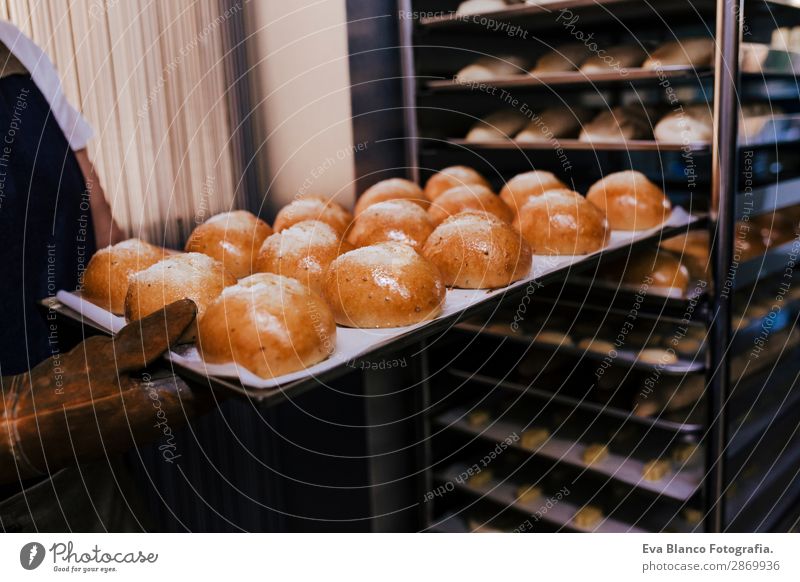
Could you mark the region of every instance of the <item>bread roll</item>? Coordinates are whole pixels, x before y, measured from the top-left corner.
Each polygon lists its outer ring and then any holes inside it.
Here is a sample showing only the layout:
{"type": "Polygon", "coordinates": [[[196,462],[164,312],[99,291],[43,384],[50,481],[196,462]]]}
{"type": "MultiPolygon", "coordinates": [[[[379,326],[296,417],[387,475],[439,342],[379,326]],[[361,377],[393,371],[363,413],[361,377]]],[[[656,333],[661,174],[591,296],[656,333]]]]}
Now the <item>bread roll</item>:
{"type": "Polygon", "coordinates": [[[437,198],[428,210],[428,214],[433,224],[437,226],[447,218],[465,210],[475,210],[490,213],[509,223],[513,220],[513,214],[511,210],[499,197],[486,187],[478,185],[470,185],[452,188],[437,198]]]}
{"type": "Polygon", "coordinates": [[[687,268],[691,276],[696,279],[707,280],[710,274],[709,245],[709,235],[708,230],[702,229],[689,231],[687,234],[675,236],[665,240],[660,243],[660,247],[676,254],[687,268]]]}
{"type": "Polygon", "coordinates": [[[496,57],[481,57],[473,63],[461,69],[455,76],[455,81],[463,83],[472,83],[486,81],[490,81],[495,78],[521,74],[525,73],[527,66],[526,60],[520,57],[512,55],[503,55],[496,57]]]}
{"type": "Polygon", "coordinates": [[[713,136],[713,116],[709,104],[696,104],[685,107],[681,110],[672,112],[663,117],[656,125],[653,131],[655,139],[660,142],[686,144],[693,143],[703,143],[710,142],[713,136]]]}
{"type": "Polygon", "coordinates": [[[466,140],[470,142],[505,141],[510,140],[529,123],[530,118],[516,110],[502,110],[489,115],[477,122],[470,130],[466,136],[466,140]]]}
{"type": "Polygon", "coordinates": [[[476,184],[490,188],[488,181],[483,176],[473,169],[465,166],[452,166],[442,170],[430,177],[425,186],[424,193],[428,200],[433,201],[439,196],[448,190],[454,187],[476,184]]]}
{"type": "Polygon", "coordinates": [[[541,55],[530,72],[535,74],[540,73],[562,72],[577,71],[581,63],[585,60],[589,53],[587,47],[582,43],[566,44],[541,55]]]}
{"type": "Polygon", "coordinates": [[[530,197],[519,211],[514,224],[531,246],[534,254],[547,255],[581,255],[598,251],[605,246],[609,235],[608,224],[602,212],[580,195],[567,189],[548,191],[539,196],[530,197]]]}
{"type": "Polygon", "coordinates": [[[562,189],[567,187],[560,179],[550,172],[534,170],[516,175],[504,185],[500,193],[501,200],[515,213],[523,206],[529,197],[534,196],[538,196],[549,190],[562,189]]]}
{"type": "Polygon", "coordinates": [[[741,43],[740,48],[740,67],[742,73],[761,73],[763,70],[763,65],[767,58],[770,52],[770,46],[758,43],[741,43]]]}
{"type": "Polygon", "coordinates": [[[441,272],[445,285],[458,288],[475,289],[497,288],[506,286],[527,276],[531,268],[532,250],[518,232],[505,222],[486,212],[467,211],[447,218],[435,229],[425,244],[422,252],[441,272]]]}
{"type": "Polygon", "coordinates": [[[588,191],[586,199],[605,213],[611,229],[628,231],[649,229],[660,225],[670,217],[671,203],[660,188],[641,173],[636,171],[623,171],[610,174],[594,184],[588,191]]]}
{"type": "Polygon", "coordinates": [[[354,215],[357,217],[368,207],[379,202],[390,200],[408,200],[415,203],[425,209],[429,206],[429,201],[426,199],[422,190],[416,183],[402,178],[393,178],[381,181],[368,188],[357,200],[354,210],[354,215]]]}
{"type": "Polygon", "coordinates": [[[341,235],[345,234],[353,219],[352,215],[337,203],[318,197],[306,197],[297,199],[285,206],[278,212],[274,224],[275,232],[279,232],[295,224],[308,220],[317,220],[328,224],[341,235]]]}
{"type": "Polygon", "coordinates": [[[99,250],[92,256],[84,272],[81,293],[83,298],[117,315],[124,315],[125,301],[129,276],[145,269],[163,259],[165,255],[165,250],[138,239],[131,239],[99,250]]]}
{"type": "MultiPolygon", "coordinates": [[[[198,319],[226,287],[236,283],[236,278],[225,270],[221,262],[201,253],[187,253],[169,257],[130,277],[130,281],[125,300],[125,317],[129,321],[139,320],[171,303],[185,298],[190,299],[196,304],[198,319]]],[[[192,341],[196,332],[196,323],[183,336],[184,341],[192,341]]]]}
{"type": "Polygon", "coordinates": [[[515,137],[515,141],[522,143],[534,143],[549,142],[556,138],[568,138],[577,137],[584,122],[588,119],[590,114],[588,110],[579,108],[553,107],[543,111],[531,120],[515,137]]]}
{"type": "Polygon", "coordinates": [[[258,254],[255,266],[257,272],[273,273],[298,280],[317,293],[321,293],[323,273],[338,255],[353,249],[349,243],[342,241],[338,233],[329,225],[320,221],[303,221],[272,235],[265,240],[258,254]]]}
{"type": "Polygon", "coordinates": [[[506,6],[504,0],[464,0],[459,5],[457,9],[456,14],[460,16],[464,16],[489,12],[505,10],[506,6]]]}
{"type": "Polygon", "coordinates": [[[270,273],[257,273],[228,288],[213,302],[199,319],[198,332],[198,348],[206,362],[215,364],[234,363],[263,378],[272,378],[306,368],[326,359],[336,348],[336,329],[332,313],[321,297],[297,280],[270,273]]]}
{"type": "Polygon", "coordinates": [[[273,232],[268,224],[247,211],[240,210],[215,215],[199,226],[192,232],[185,246],[186,252],[202,253],[221,262],[226,271],[240,279],[252,273],[255,257],[263,242],[273,232]]]}
{"type": "Polygon", "coordinates": [[[337,323],[344,326],[364,328],[384,328],[406,326],[435,318],[441,311],[445,296],[445,288],[441,275],[436,267],[409,246],[395,243],[382,243],[376,245],[363,247],[344,254],[333,261],[325,275],[323,287],[324,297],[331,306],[337,323]]]}
{"type": "Polygon", "coordinates": [[[645,59],[647,55],[644,49],[637,45],[622,45],[610,48],[602,53],[593,54],[583,61],[580,70],[585,73],[603,72],[620,71],[627,68],[634,67],[638,67],[645,59]]]}
{"type": "Polygon", "coordinates": [[[688,38],[664,43],[651,53],[642,65],[644,69],[652,70],[667,66],[712,67],[714,59],[714,41],[709,38],[688,38]]]}
{"type": "Polygon", "coordinates": [[[357,217],[348,235],[349,242],[356,247],[367,246],[384,242],[392,242],[406,244],[419,252],[433,230],[433,226],[426,211],[416,204],[407,200],[390,200],[372,205],[357,217]]]}
{"type": "Polygon", "coordinates": [[[684,296],[688,288],[689,280],[688,269],[671,253],[655,249],[648,249],[631,257],[626,266],[621,263],[619,268],[624,269],[622,280],[624,284],[637,288],[645,284],[652,290],[661,290],[673,295],[684,296]]]}
{"type": "Polygon", "coordinates": [[[646,111],[637,106],[614,107],[611,111],[601,112],[589,122],[584,125],[579,136],[579,141],[592,142],[623,142],[628,140],[647,139],[652,135],[646,111]]]}

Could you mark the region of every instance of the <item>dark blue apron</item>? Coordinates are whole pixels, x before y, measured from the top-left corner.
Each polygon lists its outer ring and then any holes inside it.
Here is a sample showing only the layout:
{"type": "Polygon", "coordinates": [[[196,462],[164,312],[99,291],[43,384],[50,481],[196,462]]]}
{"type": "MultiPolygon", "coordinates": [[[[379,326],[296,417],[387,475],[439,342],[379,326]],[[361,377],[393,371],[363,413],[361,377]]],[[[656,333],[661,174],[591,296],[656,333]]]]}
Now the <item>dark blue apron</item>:
{"type": "Polygon", "coordinates": [[[85,181],[76,159],[46,100],[28,75],[12,75],[0,79],[0,259],[0,375],[7,376],[26,371],[48,357],[68,347],[60,345],[55,331],[51,334],[47,319],[36,305],[41,299],[54,295],[58,289],[76,289],[82,272],[95,249],[90,207],[85,181]]]}

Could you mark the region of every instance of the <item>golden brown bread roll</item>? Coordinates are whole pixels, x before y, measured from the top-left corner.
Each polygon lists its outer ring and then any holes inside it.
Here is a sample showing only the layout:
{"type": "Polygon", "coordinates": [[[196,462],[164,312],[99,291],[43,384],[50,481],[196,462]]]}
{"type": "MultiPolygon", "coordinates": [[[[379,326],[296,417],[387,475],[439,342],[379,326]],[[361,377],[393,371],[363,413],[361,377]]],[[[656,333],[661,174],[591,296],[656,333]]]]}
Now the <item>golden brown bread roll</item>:
{"type": "Polygon", "coordinates": [[[393,242],[407,244],[419,252],[433,230],[433,226],[426,211],[418,205],[408,200],[388,200],[370,206],[357,217],[348,235],[349,242],[356,247],[366,246],[384,242],[393,242]]]}
{"type": "Polygon", "coordinates": [[[616,107],[608,111],[602,111],[591,120],[583,125],[579,137],[579,141],[592,142],[624,142],[628,140],[646,139],[651,137],[652,133],[647,113],[643,108],[637,105],[616,107]]]}
{"type": "Polygon", "coordinates": [[[306,368],[324,360],[334,352],[336,344],[336,328],[332,313],[323,299],[297,280],[270,273],[258,273],[241,280],[235,285],[225,289],[198,320],[198,347],[206,363],[234,363],[263,378],[272,378],[306,368]]]}
{"type": "Polygon", "coordinates": [[[578,193],[565,189],[548,191],[540,195],[529,198],[519,211],[514,224],[531,246],[534,254],[549,255],[584,255],[601,249],[606,245],[609,234],[608,224],[602,212],[578,193]]]}
{"type": "Polygon", "coordinates": [[[163,259],[165,255],[164,249],[150,244],[138,239],[131,239],[99,250],[92,256],[84,272],[82,286],[82,297],[95,304],[117,315],[125,314],[125,297],[128,287],[129,276],[145,269],[163,259]]]}
{"type": "Polygon", "coordinates": [[[338,255],[353,249],[348,242],[342,241],[338,233],[329,225],[320,221],[303,221],[272,235],[265,240],[258,254],[255,266],[256,272],[264,272],[277,274],[298,280],[317,293],[321,293],[322,279],[325,270],[338,255]]]}
{"type": "Polygon", "coordinates": [[[278,212],[274,224],[275,232],[279,232],[297,223],[308,220],[317,220],[328,224],[341,235],[345,234],[353,219],[352,215],[337,203],[318,197],[306,197],[297,199],[285,206],[278,212]]]}
{"type": "Polygon", "coordinates": [[[714,58],[714,41],[709,38],[686,38],[664,43],[651,53],[642,65],[642,68],[651,70],[666,66],[712,67],[714,58]]]}
{"type": "Polygon", "coordinates": [[[582,43],[574,43],[560,46],[540,56],[533,67],[530,72],[535,74],[538,73],[561,72],[577,71],[581,63],[585,60],[589,53],[587,47],[582,43]]]}
{"type": "Polygon", "coordinates": [[[660,243],[661,248],[672,252],[679,256],[682,262],[687,268],[691,276],[696,279],[707,280],[710,273],[709,248],[709,232],[705,229],[692,230],[686,234],[676,236],[665,240],[660,243]]]}
{"type": "Polygon", "coordinates": [[[641,173],[636,171],[623,171],[610,174],[597,182],[589,189],[586,199],[605,213],[611,230],[642,230],[655,227],[666,221],[670,215],[671,203],[660,188],[641,173]]]}
{"type": "Polygon", "coordinates": [[[428,215],[435,227],[447,218],[466,210],[475,210],[492,214],[504,221],[510,223],[514,217],[510,208],[495,194],[489,189],[480,185],[467,185],[453,188],[442,194],[433,202],[428,210],[428,215]]]}
{"type": "MultiPolygon", "coordinates": [[[[169,257],[130,277],[130,281],[125,300],[125,315],[128,321],[139,320],[173,302],[186,298],[192,300],[197,306],[198,319],[210,304],[217,298],[224,288],[236,283],[236,278],[225,270],[220,262],[202,253],[187,253],[169,257]]],[[[184,340],[191,341],[196,333],[196,327],[194,323],[184,335],[184,340]]]]}
{"type": "Polygon", "coordinates": [[[272,230],[267,223],[258,218],[250,212],[240,210],[215,215],[194,229],[185,246],[186,252],[202,253],[220,262],[226,270],[237,278],[241,278],[251,274],[256,255],[266,237],[272,234],[272,230]]]}
{"type": "Polygon", "coordinates": [[[442,170],[430,177],[426,183],[424,190],[424,194],[429,201],[433,201],[446,191],[454,187],[475,184],[490,187],[489,183],[483,176],[473,169],[465,166],[452,166],[442,170]]]}
{"type": "Polygon", "coordinates": [[[653,132],[656,140],[662,142],[684,144],[710,142],[713,136],[713,117],[711,107],[707,104],[693,104],[685,107],[681,110],[671,112],[660,119],[654,128],[653,132]]]}
{"type": "Polygon", "coordinates": [[[368,188],[357,200],[354,210],[354,215],[357,217],[368,207],[379,202],[390,200],[408,200],[417,204],[426,210],[430,202],[426,199],[422,190],[416,183],[402,178],[391,178],[377,183],[368,188]]]}
{"type": "Polygon", "coordinates": [[[621,281],[627,285],[638,287],[646,283],[651,290],[658,289],[674,294],[684,295],[688,287],[689,281],[689,274],[687,269],[675,255],[666,251],[655,249],[647,249],[629,258],[627,266],[621,263],[617,267],[625,270],[621,281]]]}
{"type": "Polygon", "coordinates": [[[619,71],[631,67],[638,67],[643,62],[647,55],[645,50],[641,47],[637,45],[620,45],[608,49],[601,54],[593,54],[583,61],[580,70],[585,73],[604,72],[619,71]]]}
{"type": "Polygon", "coordinates": [[[426,242],[422,252],[440,271],[446,285],[451,287],[473,289],[499,288],[525,278],[530,271],[532,255],[530,247],[518,232],[505,222],[486,212],[466,211],[448,218],[435,229],[426,242]]]}
{"type": "Polygon", "coordinates": [[[392,243],[383,243],[356,249],[340,256],[332,262],[324,278],[323,290],[325,298],[331,306],[337,323],[344,326],[364,328],[382,328],[406,326],[434,318],[440,313],[445,297],[445,288],[441,275],[435,266],[407,245],[392,243]]]}
{"type": "Polygon", "coordinates": [[[549,190],[561,189],[566,188],[565,184],[551,172],[534,170],[516,175],[503,186],[500,193],[501,200],[515,213],[522,207],[530,196],[537,196],[549,190]]]}
{"type": "Polygon", "coordinates": [[[597,525],[603,518],[603,514],[601,509],[592,505],[586,505],[577,511],[573,517],[573,522],[575,526],[584,529],[590,529],[597,525]]]}

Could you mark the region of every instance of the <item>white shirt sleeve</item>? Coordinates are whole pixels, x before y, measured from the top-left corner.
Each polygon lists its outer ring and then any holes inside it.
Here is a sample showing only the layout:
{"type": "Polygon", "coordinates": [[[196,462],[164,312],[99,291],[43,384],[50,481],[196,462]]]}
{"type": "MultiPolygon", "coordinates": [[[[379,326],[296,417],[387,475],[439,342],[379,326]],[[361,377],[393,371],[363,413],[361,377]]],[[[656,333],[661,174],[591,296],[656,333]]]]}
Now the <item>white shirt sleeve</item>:
{"type": "Polygon", "coordinates": [[[0,40],[9,50],[25,67],[31,75],[32,79],[49,104],[53,115],[73,150],[75,151],[85,148],[93,135],[93,129],[87,121],[67,100],[63,92],[60,79],[54,66],[48,57],[30,38],[25,35],[13,24],[8,21],[0,20],[0,40]]]}

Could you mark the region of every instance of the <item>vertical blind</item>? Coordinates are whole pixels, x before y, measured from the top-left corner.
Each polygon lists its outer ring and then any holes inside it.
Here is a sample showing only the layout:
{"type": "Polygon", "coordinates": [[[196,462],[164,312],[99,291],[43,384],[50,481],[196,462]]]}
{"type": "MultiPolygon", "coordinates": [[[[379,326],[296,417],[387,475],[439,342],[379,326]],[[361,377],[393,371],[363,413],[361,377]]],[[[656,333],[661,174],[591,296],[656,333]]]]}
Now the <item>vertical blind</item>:
{"type": "Polygon", "coordinates": [[[237,19],[242,19],[243,1],[182,0],[131,2],[123,0],[6,0],[0,3],[0,17],[12,21],[48,53],[59,71],[67,97],[91,123],[96,133],[89,147],[116,219],[129,234],[173,247],[183,241],[197,222],[237,205],[233,198],[239,184],[235,168],[240,146],[233,137],[228,90],[231,31],[237,19]]]}

